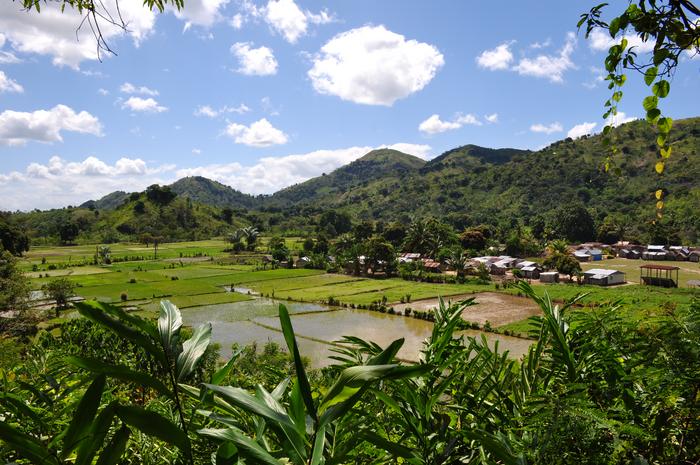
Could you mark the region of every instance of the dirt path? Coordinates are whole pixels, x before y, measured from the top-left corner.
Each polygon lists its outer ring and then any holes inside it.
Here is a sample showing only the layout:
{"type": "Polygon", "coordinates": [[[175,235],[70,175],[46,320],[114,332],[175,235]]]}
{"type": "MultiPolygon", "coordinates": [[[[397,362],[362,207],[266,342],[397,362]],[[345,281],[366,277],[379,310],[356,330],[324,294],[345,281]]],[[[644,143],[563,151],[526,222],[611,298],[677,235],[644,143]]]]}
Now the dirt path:
{"type": "MultiPolygon", "coordinates": [[[[522,320],[541,313],[539,307],[529,299],[505,294],[489,292],[482,293],[451,296],[445,300],[454,302],[472,297],[475,297],[477,304],[466,308],[462,316],[466,321],[478,323],[482,326],[487,320],[495,327],[522,320]]],[[[407,304],[393,305],[394,310],[402,312],[406,307],[423,311],[432,309],[438,306],[440,301],[436,298],[413,301],[407,304]]]]}

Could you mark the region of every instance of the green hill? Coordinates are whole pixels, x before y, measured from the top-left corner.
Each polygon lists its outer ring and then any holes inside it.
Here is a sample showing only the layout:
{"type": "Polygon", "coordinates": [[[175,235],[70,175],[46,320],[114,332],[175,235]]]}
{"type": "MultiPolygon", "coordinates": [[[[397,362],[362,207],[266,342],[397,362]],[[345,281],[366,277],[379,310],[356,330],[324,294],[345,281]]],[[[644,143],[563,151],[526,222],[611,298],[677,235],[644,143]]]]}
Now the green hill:
{"type": "Polygon", "coordinates": [[[419,170],[426,165],[425,160],[402,152],[390,149],[378,149],[370,152],[358,159],[327,174],[281,190],[264,200],[264,205],[287,206],[293,206],[298,207],[302,204],[312,204],[318,202],[325,204],[336,201],[349,201],[348,193],[353,190],[371,185],[380,184],[418,174],[419,170]]]}
{"type": "Polygon", "coordinates": [[[199,176],[183,178],[170,185],[171,189],[176,193],[181,196],[190,198],[194,201],[221,208],[227,207],[232,208],[253,208],[258,204],[256,197],[242,193],[230,187],[213,180],[199,176]]]}
{"type": "Polygon", "coordinates": [[[80,205],[79,208],[84,208],[102,210],[114,210],[125,202],[129,195],[129,193],[122,191],[115,191],[97,200],[93,200],[87,201],[80,205]]]}

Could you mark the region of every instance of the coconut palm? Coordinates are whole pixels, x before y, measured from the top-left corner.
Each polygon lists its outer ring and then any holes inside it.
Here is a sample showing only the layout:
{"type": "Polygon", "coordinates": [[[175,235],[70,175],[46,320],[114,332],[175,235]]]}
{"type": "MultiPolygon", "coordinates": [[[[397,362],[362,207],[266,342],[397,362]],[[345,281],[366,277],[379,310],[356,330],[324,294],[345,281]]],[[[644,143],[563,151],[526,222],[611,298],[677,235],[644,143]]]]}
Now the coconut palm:
{"type": "Polygon", "coordinates": [[[246,243],[248,250],[253,251],[255,248],[259,234],[258,229],[252,226],[242,228],[241,232],[243,237],[245,238],[246,243]]]}
{"type": "Polygon", "coordinates": [[[110,263],[111,248],[108,246],[100,246],[98,250],[98,254],[100,258],[101,263],[106,263],[106,264],[110,263]]]}
{"type": "Polygon", "coordinates": [[[553,255],[557,254],[568,255],[571,253],[566,241],[562,239],[558,239],[548,242],[546,249],[549,254],[553,255]]]}

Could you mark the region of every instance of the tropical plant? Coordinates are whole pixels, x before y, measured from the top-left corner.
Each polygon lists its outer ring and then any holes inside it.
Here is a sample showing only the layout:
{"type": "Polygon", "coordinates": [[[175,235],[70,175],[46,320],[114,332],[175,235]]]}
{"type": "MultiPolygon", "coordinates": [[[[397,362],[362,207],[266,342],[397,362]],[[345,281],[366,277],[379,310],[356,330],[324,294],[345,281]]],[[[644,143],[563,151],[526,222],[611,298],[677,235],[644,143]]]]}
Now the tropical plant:
{"type": "Polygon", "coordinates": [[[56,317],[58,317],[60,310],[68,307],[69,300],[75,295],[75,283],[66,277],[60,277],[50,281],[42,286],[42,290],[47,297],[55,302],[55,307],[56,317]]]}

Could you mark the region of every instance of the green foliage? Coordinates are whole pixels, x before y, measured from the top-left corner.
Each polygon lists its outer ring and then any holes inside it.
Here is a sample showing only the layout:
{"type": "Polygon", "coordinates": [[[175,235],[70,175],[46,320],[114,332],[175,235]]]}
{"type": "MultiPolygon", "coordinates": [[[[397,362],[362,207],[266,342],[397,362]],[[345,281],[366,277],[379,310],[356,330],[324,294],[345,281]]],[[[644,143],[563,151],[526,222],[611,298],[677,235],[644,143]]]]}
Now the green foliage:
{"type": "Polygon", "coordinates": [[[62,309],[67,308],[69,301],[75,294],[75,283],[66,277],[60,277],[50,281],[42,286],[42,290],[47,297],[55,302],[56,314],[57,318],[59,315],[59,310],[62,309]]]}

